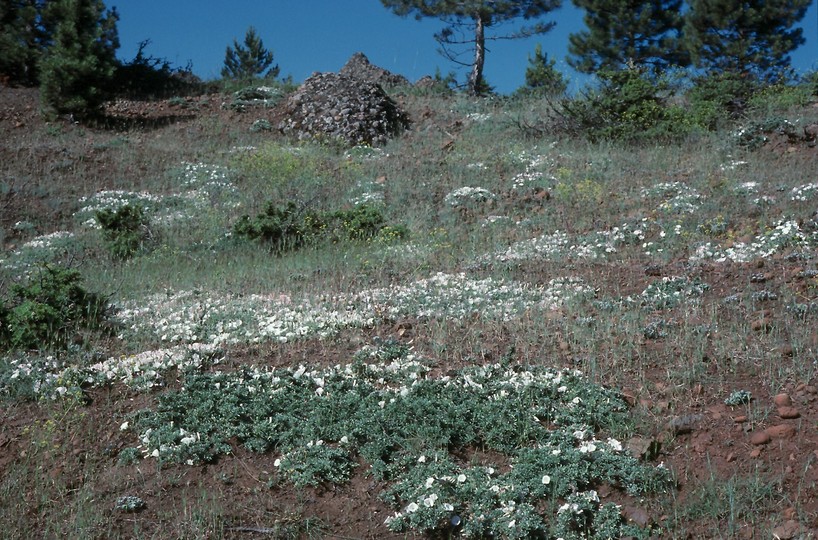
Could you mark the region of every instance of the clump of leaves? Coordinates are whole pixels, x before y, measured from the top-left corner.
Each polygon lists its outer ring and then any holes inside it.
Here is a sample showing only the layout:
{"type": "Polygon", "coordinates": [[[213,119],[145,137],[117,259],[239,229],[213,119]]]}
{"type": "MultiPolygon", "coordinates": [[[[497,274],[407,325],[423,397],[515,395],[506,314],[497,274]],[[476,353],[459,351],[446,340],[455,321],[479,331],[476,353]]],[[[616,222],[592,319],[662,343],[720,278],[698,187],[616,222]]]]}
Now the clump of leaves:
{"type": "Polygon", "coordinates": [[[146,503],[140,497],[134,496],[120,496],[115,503],[115,509],[124,512],[136,512],[146,508],[146,503]]]}
{"type": "Polygon", "coordinates": [[[104,209],[96,212],[96,218],[102,229],[102,233],[113,256],[118,259],[129,259],[140,250],[149,236],[149,224],[143,206],[127,204],[114,211],[110,209],[104,209]]]}
{"type": "Polygon", "coordinates": [[[752,393],[746,390],[738,390],[733,392],[726,398],[724,403],[730,406],[737,406],[750,403],[752,399],[752,393]]]}
{"type": "Polygon", "coordinates": [[[64,347],[69,343],[77,331],[84,329],[97,330],[103,325],[109,312],[107,302],[102,296],[88,291],[81,286],[81,276],[78,271],[57,266],[44,265],[30,279],[28,283],[11,286],[11,298],[0,302],[0,350],[13,349],[43,349],[64,347]]]}

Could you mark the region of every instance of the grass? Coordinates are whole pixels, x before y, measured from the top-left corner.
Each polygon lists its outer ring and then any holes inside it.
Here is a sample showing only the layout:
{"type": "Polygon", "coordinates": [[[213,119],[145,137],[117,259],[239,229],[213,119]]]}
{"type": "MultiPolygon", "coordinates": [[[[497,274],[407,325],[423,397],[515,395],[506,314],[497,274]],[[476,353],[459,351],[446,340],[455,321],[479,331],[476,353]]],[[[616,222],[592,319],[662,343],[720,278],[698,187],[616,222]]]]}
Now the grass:
{"type": "MultiPolygon", "coordinates": [[[[0,293],[43,261],[78,268],[88,290],[101,292],[118,308],[116,336],[84,336],[63,351],[10,351],[0,359],[0,393],[8,407],[31,420],[29,428],[9,424],[0,434],[20,458],[6,464],[0,479],[0,526],[22,537],[35,527],[46,536],[159,538],[166,523],[179,538],[228,538],[252,533],[317,538],[356,533],[381,534],[569,538],[631,535],[737,537],[745,527],[766,534],[778,523],[771,512],[791,484],[799,491],[786,494],[805,524],[811,519],[809,463],[796,474],[750,466],[742,451],[712,439],[702,456],[688,448],[697,436],[663,432],[670,417],[706,413],[738,389],[749,388],[757,401],[720,412],[728,422],[701,429],[705,432],[734,429],[730,415],[745,414],[753,426],[769,426],[776,418],[767,398],[815,377],[815,255],[818,237],[810,221],[818,195],[797,152],[790,158],[743,147],[730,133],[700,134],[673,145],[632,146],[552,137],[533,139],[516,122],[520,115],[545,118],[544,104],[405,94],[401,101],[418,120],[411,132],[378,150],[286,141],[204,117],[152,131],[107,134],[69,126],[16,139],[1,170],[31,204],[14,211],[29,224],[2,232],[6,247],[0,254],[0,293]],[[240,215],[257,215],[270,200],[334,212],[374,203],[388,222],[406,224],[410,237],[390,240],[333,237],[281,254],[231,232],[240,215]],[[94,211],[136,201],[145,209],[148,235],[127,261],[112,256],[93,219],[94,211]],[[635,459],[624,444],[635,438],[662,443],[656,461],[635,459]],[[651,519],[638,528],[610,503],[644,506],[651,519]],[[118,496],[143,497],[144,512],[114,512],[118,496]],[[342,508],[324,516],[313,500],[336,493],[342,508]],[[563,392],[545,382],[575,369],[582,373],[563,392]],[[354,506],[358,523],[338,525],[354,506]],[[60,209],[53,220],[41,208],[60,209]],[[364,496],[365,511],[350,502],[364,496]],[[577,419],[561,412],[585,410],[577,419]],[[34,148],[42,135],[48,148],[34,148]]],[[[803,124],[816,119],[793,98],[759,108],[758,117],[779,113],[803,124]]]]}

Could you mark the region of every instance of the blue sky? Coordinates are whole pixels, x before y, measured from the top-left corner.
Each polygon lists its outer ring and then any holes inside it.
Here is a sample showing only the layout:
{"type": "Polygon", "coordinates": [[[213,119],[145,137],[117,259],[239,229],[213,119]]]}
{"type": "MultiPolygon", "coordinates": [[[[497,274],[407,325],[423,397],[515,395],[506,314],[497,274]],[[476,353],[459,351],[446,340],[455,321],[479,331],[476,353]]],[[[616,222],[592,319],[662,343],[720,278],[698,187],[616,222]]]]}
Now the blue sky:
{"type": "MultiPolygon", "coordinates": [[[[438,66],[444,75],[457,67],[438,54],[433,34],[444,26],[436,19],[417,20],[395,16],[377,0],[211,0],[129,0],[123,4],[106,0],[106,5],[116,7],[120,15],[118,27],[121,44],[118,56],[125,61],[134,58],[140,41],[151,40],[146,53],[154,57],[169,60],[174,67],[183,67],[191,62],[194,73],[205,79],[219,78],[226,47],[236,39],[241,42],[249,26],[254,26],[267,48],[273,51],[283,76],[290,75],[299,83],[316,71],[337,71],[353,53],[361,51],[375,64],[405,76],[411,81],[434,73],[438,66]]],[[[524,40],[490,42],[485,73],[487,80],[500,92],[508,94],[523,84],[527,58],[537,43],[541,43],[544,51],[557,60],[557,67],[572,81],[575,88],[584,84],[585,78],[574,72],[565,61],[569,34],[584,29],[581,11],[573,7],[569,0],[564,0],[564,7],[542,20],[554,20],[558,25],[550,33],[524,40]]],[[[818,68],[818,9],[814,2],[802,22],[807,42],[792,54],[793,66],[800,72],[818,68]]]]}

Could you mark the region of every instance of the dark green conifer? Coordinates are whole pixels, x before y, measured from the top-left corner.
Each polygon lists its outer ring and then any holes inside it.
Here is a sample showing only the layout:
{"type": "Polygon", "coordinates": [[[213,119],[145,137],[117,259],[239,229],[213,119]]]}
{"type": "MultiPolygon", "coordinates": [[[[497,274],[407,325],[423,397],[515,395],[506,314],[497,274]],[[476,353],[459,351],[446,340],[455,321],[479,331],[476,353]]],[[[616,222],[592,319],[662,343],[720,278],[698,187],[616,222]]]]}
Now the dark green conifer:
{"type": "Polygon", "coordinates": [[[591,73],[601,70],[620,70],[630,64],[660,71],[672,65],[685,66],[689,64],[689,60],[683,48],[680,36],[683,20],[680,14],[682,0],[573,0],[574,4],[585,11],[584,19],[587,29],[569,36],[569,64],[580,72],[591,73]]]}
{"type": "Polygon", "coordinates": [[[73,115],[79,119],[97,113],[106,96],[106,90],[113,76],[117,63],[115,53],[119,45],[116,24],[119,18],[115,10],[106,10],[102,0],[56,0],[46,5],[44,16],[49,20],[56,21],[53,40],[46,52],[40,65],[40,80],[41,100],[46,111],[73,115]]]}
{"type": "Polygon", "coordinates": [[[685,18],[684,32],[686,43],[695,65],[710,72],[731,72],[762,81],[774,81],[781,77],[790,65],[789,53],[804,42],[803,30],[792,26],[804,17],[811,0],[689,0],[690,8],[685,18]]]}
{"type": "Polygon", "coordinates": [[[239,44],[235,39],[232,47],[228,45],[225,55],[224,66],[221,72],[223,78],[238,79],[249,79],[261,76],[277,77],[279,73],[279,66],[273,66],[273,52],[266,49],[261,39],[254,28],[250,27],[247,31],[244,40],[244,45],[239,44]]]}
{"type": "Polygon", "coordinates": [[[42,0],[0,0],[0,75],[8,78],[11,82],[29,85],[36,85],[38,78],[37,65],[47,38],[45,30],[41,24],[40,13],[42,6],[42,0]]]}
{"type": "Polygon", "coordinates": [[[525,73],[525,86],[519,90],[523,93],[542,95],[555,96],[564,94],[567,88],[567,83],[562,73],[555,68],[556,62],[553,58],[549,59],[548,54],[543,52],[541,44],[535,46],[534,57],[529,55],[528,59],[529,63],[525,73]]]}

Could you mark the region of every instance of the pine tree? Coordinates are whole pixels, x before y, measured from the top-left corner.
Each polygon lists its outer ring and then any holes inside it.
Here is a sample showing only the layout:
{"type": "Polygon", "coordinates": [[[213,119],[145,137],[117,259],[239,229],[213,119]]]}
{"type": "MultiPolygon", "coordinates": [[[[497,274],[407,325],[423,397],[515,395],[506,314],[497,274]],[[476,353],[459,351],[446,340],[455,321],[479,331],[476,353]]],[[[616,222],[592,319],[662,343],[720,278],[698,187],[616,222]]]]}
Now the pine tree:
{"type": "Polygon", "coordinates": [[[519,28],[515,31],[502,35],[486,35],[486,30],[492,27],[499,27],[517,19],[530,20],[538,19],[561,5],[561,0],[381,0],[382,4],[399,16],[413,15],[418,19],[426,17],[435,17],[445,22],[447,26],[434,36],[441,46],[441,52],[451,61],[471,68],[468,78],[468,88],[471,93],[477,95],[484,93],[488,88],[483,75],[487,40],[523,38],[546,33],[554,27],[555,23],[537,23],[519,28]],[[461,55],[469,52],[473,53],[473,61],[465,62],[460,60],[461,55]]]}
{"type": "Polygon", "coordinates": [[[569,35],[569,64],[580,72],[593,73],[601,70],[618,70],[630,65],[648,67],[659,72],[671,65],[684,66],[689,65],[689,60],[680,38],[683,20],[680,14],[682,0],[573,0],[575,5],[585,10],[584,20],[587,30],[569,35]]]}
{"type": "Polygon", "coordinates": [[[49,46],[40,66],[41,99],[46,110],[62,114],[71,114],[80,118],[90,116],[98,112],[105,98],[105,91],[112,78],[117,64],[115,53],[119,45],[116,23],[119,17],[115,10],[106,10],[102,0],[57,0],[47,5],[45,14],[50,20],[57,21],[54,32],[53,43],[49,46]]]}
{"type": "Polygon", "coordinates": [[[37,66],[43,51],[43,47],[47,41],[47,35],[40,16],[43,0],[0,0],[0,75],[8,77],[10,81],[27,85],[36,85],[38,78],[37,66]]]}
{"type": "Polygon", "coordinates": [[[535,47],[534,56],[529,55],[528,59],[529,63],[525,73],[525,86],[520,89],[520,93],[552,96],[563,95],[567,89],[567,83],[562,73],[555,68],[556,60],[549,58],[547,53],[543,53],[541,44],[538,43],[535,47]]]}
{"type": "Polygon", "coordinates": [[[811,0],[690,0],[690,8],[685,18],[684,32],[686,43],[695,65],[710,72],[730,72],[764,81],[776,81],[790,65],[789,53],[804,42],[803,30],[792,26],[804,17],[811,0]]]}
{"type": "Polygon", "coordinates": [[[273,52],[265,49],[262,41],[252,26],[246,32],[243,46],[234,40],[232,47],[228,46],[225,53],[224,66],[221,72],[222,77],[234,79],[249,79],[261,76],[277,77],[280,71],[278,65],[271,67],[273,60],[273,52]]]}

